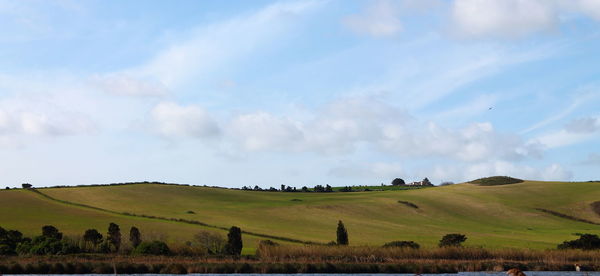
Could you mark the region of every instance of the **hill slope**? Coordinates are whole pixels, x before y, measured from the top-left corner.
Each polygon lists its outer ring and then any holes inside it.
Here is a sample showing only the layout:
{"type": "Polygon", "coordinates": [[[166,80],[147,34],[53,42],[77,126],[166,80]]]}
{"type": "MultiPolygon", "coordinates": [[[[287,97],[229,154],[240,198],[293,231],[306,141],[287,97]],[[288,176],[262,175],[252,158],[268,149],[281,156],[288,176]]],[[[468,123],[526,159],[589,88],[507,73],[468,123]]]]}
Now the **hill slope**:
{"type": "MultiPolygon", "coordinates": [[[[91,187],[39,189],[42,193],[57,199],[96,207],[113,211],[198,221],[220,227],[238,226],[247,231],[302,240],[325,242],[335,239],[335,229],[338,219],[343,220],[349,232],[351,244],[366,244],[379,245],[392,240],[413,240],[425,246],[434,246],[443,234],[457,232],[467,234],[468,238],[467,244],[493,248],[502,247],[554,248],[558,242],[573,238],[573,233],[600,233],[600,226],[562,217],[538,210],[543,209],[600,224],[600,217],[592,209],[590,204],[600,199],[600,183],[527,182],[498,186],[482,186],[471,184],[463,184],[415,190],[341,193],[291,193],[243,191],[201,187],[149,184],[91,187]],[[419,208],[414,207],[398,201],[410,202],[419,208]]],[[[47,216],[55,218],[46,220],[67,232],[67,228],[77,228],[78,233],[93,226],[103,229],[107,219],[122,219],[124,225],[143,222],[156,232],[163,232],[180,240],[189,239],[200,226],[119,215],[77,206],[67,205],[46,199],[27,191],[1,191],[0,196],[0,220],[4,227],[26,230],[29,225],[40,225],[41,216],[35,211],[44,208],[47,216]],[[17,222],[17,217],[5,213],[14,203],[4,199],[17,196],[28,197],[30,209],[22,209],[17,222]],[[110,216],[103,219],[97,216],[110,216]]],[[[253,239],[261,238],[245,235],[253,239]]]]}

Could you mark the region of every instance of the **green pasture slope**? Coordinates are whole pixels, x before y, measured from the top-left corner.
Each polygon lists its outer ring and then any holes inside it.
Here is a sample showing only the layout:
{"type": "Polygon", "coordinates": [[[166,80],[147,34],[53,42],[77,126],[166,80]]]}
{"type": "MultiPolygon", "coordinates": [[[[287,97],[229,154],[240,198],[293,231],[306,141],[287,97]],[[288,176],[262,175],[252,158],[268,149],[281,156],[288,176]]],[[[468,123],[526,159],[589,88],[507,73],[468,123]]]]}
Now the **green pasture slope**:
{"type": "MultiPolygon", "coordinates": [[[[103,228],[112,220],[126,227],[133,224],[140,225],[149,232],[166,234],[170,239],[187,240],[199,229],[224,230],[185,223],[115,214],[122,213],[180,219],[199,222],[218,227],[240,226],[245,231],[284,238],[324,243],[334,240],[337,221],[343,220],[348,230],[351,245],[379,245],[394,240],[413,240],[427,247],[435,246],[442,235],[449,233],[465,233],[468,237],[466,246],[530,248],[554,248],[562,241],[575,238],[574,233],[589,233],[600,234],[600,216],[593,211],[590,203],[600,200],[600,182],[586,182],[576,183],[526,181],[522,183],[494,186],[482,186],[469,183],[423,189],[362,192],[306,193],[258,192],[203,187],[154,184],[141,184],[89,187],[37,189],[42,193],[63,202],[53,201],[30,191],[14,190],[0,192],[0,223],[3,227],[20,229],[27,233],[35,232],[42,224],[52,224],[69,234],[82,232],[89,227],[103,228]],[[83,204],[103,209],[99,210],[68,204],[64,202],[83,204]],[[543,209],[572,217],[567,218],[538,210],[543,209]],[[403,201],[415,204],[418,208],[397,202],[403,201]],[[589,221],[577,221],[572,218],[589,221]]],[[[251,246],[264,237],[244,235],[251,246]]]]}

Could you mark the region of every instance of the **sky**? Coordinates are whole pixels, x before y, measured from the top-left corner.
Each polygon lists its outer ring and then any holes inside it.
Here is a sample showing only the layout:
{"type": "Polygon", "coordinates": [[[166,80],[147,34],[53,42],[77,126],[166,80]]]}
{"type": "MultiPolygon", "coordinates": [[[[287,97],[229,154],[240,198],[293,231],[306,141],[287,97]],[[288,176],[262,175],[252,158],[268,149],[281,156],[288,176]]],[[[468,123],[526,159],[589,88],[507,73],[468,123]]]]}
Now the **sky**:
{"type": "Polygon", "coordinates": [[[600,178],[600,0],[302,0],[266,1],[0,0],[0,186],[14,187],[26,182],[41,186],[148,181],[231,187],[251,186],[378,185],[399,177],[412,182],[428,177],[434,184],[449,181],[456,183],[497,174],[539,180],[586,181],[600,178]]]}

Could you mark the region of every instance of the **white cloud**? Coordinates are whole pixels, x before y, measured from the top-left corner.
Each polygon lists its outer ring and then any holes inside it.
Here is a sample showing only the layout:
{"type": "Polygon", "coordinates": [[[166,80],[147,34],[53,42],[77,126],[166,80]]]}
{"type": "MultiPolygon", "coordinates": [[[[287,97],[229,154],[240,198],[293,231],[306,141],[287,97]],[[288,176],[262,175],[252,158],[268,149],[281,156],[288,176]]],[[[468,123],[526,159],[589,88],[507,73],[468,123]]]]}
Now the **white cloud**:
{"type": "Polygon", "coordinates": [[[598,118],[592,117],[587,117],[583,118],[575,119],[571,121],[562,129],[543,134],[531,139],[531,141],[536,141],[548,148],[555,148],[562,147],[591,140],[599,135],[600,125],[598,118]]]}
{"type": "Polygon", "coordinates": [[[392,1],[386,0],[378,0],[376,1],[372,1],[361,14],[356,14],[345,17],[343,21],[344,24],[353,31],[359,34],[372,35],[370,36],[381,37],[392,36],[398,34],[402,29],[402,25],[400,21],[398,7],[396,7],[392,1]]]}
{"type": "Polygon", "coordinates": [[[312,152],[337,155],[352,153],[361,145],[401,158],[414,157],[438,157],[469,162],[485,160],[517,160],[530,157],[540,157],[542,148],[537,143],[525,143],[519,136],[497,132],[490,123],[475,123],[459,129],[449,129],[432,122],[420,122],[401,109],[386,103],[382,99],[370,97],[358,97],[337,100],[319,109],[309,111],[313,116],[309,118],[299,119],[271,114],[263,111],[240,115],[234,118],[227,127],[228,137],[247,151],[312,152]]]}
{"type": "Polygon", "coordinates": [[[267,46],[283,34],[290,28],[292,19],[302,15],[319,5],[317,1],[299,1],[272,4],[254,13],[201,27],[188,33],[177,42],[172,44],[144,64],[118,73],[123,73],[136,78],[156,80],[170,89],[187,82],[197,80],[224,68],[231,68],[233,63],[241,59],[248,54],[263,50],[267,46]]]}
{"type": "Polygon", "coordinates": [[[109,94],[132,96],[163,96],[168,93],[168,89],[163,84],[156,80],[148,79],[144,80],[122,74],[107,74],[105,75],[95,75],[91,77],[90,81],[92,85],[109,94]]]}
{"type": "Polygon", "coordinates": [[[220,132],[219,126],[207,111],[200,107],[195,105],[183,106],[169,102],[163,102],[155,106],[151,112],[152,121],[154,125],[154,129],[162,136],[175,138],[176,137],[181,137],[208,138],[218,136],[220,132]]]}
{"type": "Polygon", "coordinates": [[[596,153],[590,153],[587,157],[587,158],[580,163],[583,165],[600,165],[600,154],[596,153]]]}
{"type": "Polygon", "coordinates": [[[558,23],[559,19],[557,10],[555,8],[554,1],[542,0],[455,0],[453,4],[451,14],[452,20],[459,34],[468,37],[486,37],[488,36],[506,38],[522,37],[535,32],[552,30],[558,23]]]}
{"type": "Polygon", "coordinates": [[[263,111],[253,113],[241,115],[233,119],[230,125],[231,138],[240,144],[243,149],[251,151],[275,151],[279,150],[288,151],[293,151],[300,150],[304,137],[299,123],[286,118],[279,118],[263,111]]]}
{"type": "Polygon", "coordinates": [[[468,181],[484,177],[494,176],[496,175],[517,177],[518,178],[531,180],[560,181],[569,180],[573,177],[573,173],[558,164],[551,164],[545,167],[539,168],[498,160],[499,161],[490,161],[471,164],[464,164],[445,166],[434,166],[433,171],[426,169],[422,170],[424,174],[430,174],[433,179],[451,179],[457,181],[468,181]]]}
{"type": "Polygon", "coordinates": [[[463,128],[454,130],[442,127],[430,121],[425,128],[400,126],[389,126],[385,128],[380,145],[384,150],[392,151],[402,156],[418,156],[441,157],[471,162],[492,159],[518,160],[527,157],[537,157],[541,155],[541,150],[537,144],[524,142],[516,135],[497,133],[490,123],[475,123],[463,128]]]}
{"type": "Polygon", "coordinates": [[[565,129],[567,132],[576,133],[592,133],[598,130],[600,130],[600,122],[597,118],[591,117],[584,117],[586,118],[581,118],[575,119],[571,121],[565,125],[565,129]]]}
{"type": "Polygon", "coordinates": [[[404,175],[405,171],[402,165],[398,163],[390,163],[378,162],[371,164],[347,164],[335,167],[329,170],[329,174],[336,177],[354,179],[360,178],[365,179],[392,179],[404,175]]]}
{"type": "Polygon", "coordinates": [[[572,2],[574,2],[579,5],[577,7],[582,13],[586,14],[596,20],[600,21],[600,1],[596,0],[582,0],[576,1],[576,0],[572,2]]]}
{"type": "MultiPolygon", "coordinates": [[[[74,135],[87,134],[91,134],[96,132],[96,125],[88,118],[82,114],[49,109],[43,110],[26,110],[13,106],[8,106],[4,103],[0,102],[0,145],[7,146],[22,146],[24,137],[53,137],[74,135]]],[[[15,102],[10,103],[15,105],[15,102]]]]}

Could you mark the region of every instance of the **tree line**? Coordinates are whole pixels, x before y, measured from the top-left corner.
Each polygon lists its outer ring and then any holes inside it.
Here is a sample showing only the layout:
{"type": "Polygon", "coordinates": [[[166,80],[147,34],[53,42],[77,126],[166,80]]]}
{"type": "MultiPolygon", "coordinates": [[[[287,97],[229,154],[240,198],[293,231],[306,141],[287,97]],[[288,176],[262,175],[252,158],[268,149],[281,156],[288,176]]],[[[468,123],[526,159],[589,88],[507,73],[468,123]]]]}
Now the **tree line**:
{"type": "MultiPolygon", "coordinates": [[[[80,240],[65,237],[57,228],[51,225],[46,225],[41,228],[41,235],[32,238],[24,237],[20,231],[14,230],[6,230],[0,226],[0,255],[61,255],[81,253],[126,253],[134,255],[169,255],[173,253],[164,241],[155,240],[143,241],[141,231],[135,226],[130,227],[128,241],[130,247],[124,251],[120,226],[115,223],[110,223],[104,237],[97,229],[87,229],[80,240]]],[[[242,232],[239,227],[232,226],[227,235],[226,241],[218,233],[203,231],[195,235],[195,242],[198,248],[205,250],[207,254],[240,256],[243,247],[242,232]]]]}

